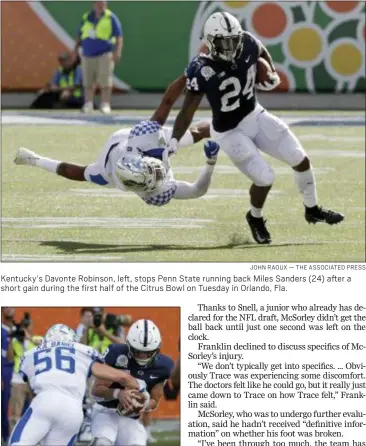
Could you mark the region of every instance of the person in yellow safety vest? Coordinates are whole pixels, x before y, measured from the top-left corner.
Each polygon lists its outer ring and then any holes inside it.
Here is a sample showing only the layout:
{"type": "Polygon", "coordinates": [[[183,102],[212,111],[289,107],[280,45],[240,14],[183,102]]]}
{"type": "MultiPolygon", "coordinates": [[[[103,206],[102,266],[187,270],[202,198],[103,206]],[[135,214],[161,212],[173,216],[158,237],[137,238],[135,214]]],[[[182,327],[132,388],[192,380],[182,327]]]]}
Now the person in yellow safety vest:
{"type": "Polygon", "coordinates": [[[24,352],[32,349],[38,346],[42,342],[43,338],[42,336],[33,336],[33,325],[30,319],[25,319],[18,325],[17,332],[13,334],[12,345],[14,356],[14,366],[11,384],[10,410],[11,414],[10,419],[10,426],[11,431],[20,418],[21,418],[24,406],[27,402],[28,406],[33,396],[28,384],[24,382],[19,372],[20,363],[24,352]]]}
{"type": "Polygon", "coordinates": [[[121,24],[118,18],[112,11],[107,8],[107,1],[94,1],[92,11],[83,14],[77,38],[75,42],[74,57],[76,59],[79,53],[79,48],[81,48],[81,62],[84,86],[85,88],[85,102],[83,106],[82,111],[86,113],[90,112],[95,108],[93,104],[96,84],[99,85],[101,92],[101,100],[100,109],[104,114],[108,114],[111,110],[110,106],[113,78],[114,65],[120,61],[123,43],[123,33],[121,24]]]}
{"type": "Polygon", "coordinates": [[[64,108],[80,108],[84,102],[81,69],[80,64],[74,63],[72,55],[68,52],[64,52],[57,57],[60,65],[54,74],[50,84],[48,84],[38,92],[36,99],[32,103],[31,108],[43,109],[64,108]]]}

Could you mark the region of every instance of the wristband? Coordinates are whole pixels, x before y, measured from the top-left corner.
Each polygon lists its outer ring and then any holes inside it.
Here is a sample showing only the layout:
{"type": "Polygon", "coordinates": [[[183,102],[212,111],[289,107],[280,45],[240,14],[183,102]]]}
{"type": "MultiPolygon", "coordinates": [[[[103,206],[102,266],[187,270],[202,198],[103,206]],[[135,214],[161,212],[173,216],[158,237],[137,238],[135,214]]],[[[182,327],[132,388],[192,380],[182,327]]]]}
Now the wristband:
{"type": "Polygon", "coordinates": [[[119,399],[119,394],[121,389],[114,389],[113,394],[113,399],[119,399]]]}

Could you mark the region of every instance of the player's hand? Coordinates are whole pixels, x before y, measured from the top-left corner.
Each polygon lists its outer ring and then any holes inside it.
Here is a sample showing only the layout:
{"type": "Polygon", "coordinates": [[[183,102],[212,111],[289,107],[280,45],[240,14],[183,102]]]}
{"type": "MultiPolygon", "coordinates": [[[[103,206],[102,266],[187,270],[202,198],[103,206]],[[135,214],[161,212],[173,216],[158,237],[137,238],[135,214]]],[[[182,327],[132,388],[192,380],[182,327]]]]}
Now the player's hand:
{"type": "Polygon", "coordinates": [[[210,164],[215,164],[217,160],[217,156],[220,149],[220,148],[219,144],[214,141],[205,141],[204,147],[204,151],[207,158],[207,163],[210,164]]]}
{"type": "Polygon", "coordinates": [[[131,413],[134,411],[134,406],[132,400],[136,395],[136,391],[123,389],[119,393],[118,398],[122,408],[131,413]]]}
{"type": "Polygon", "coordinates": [[[270,91],[277,87],[281,82],[279,75],[275,72],[269,72],[267,73],[268,77],[268,81],[256,84],[256,88],[263,91],[270,91]]]}

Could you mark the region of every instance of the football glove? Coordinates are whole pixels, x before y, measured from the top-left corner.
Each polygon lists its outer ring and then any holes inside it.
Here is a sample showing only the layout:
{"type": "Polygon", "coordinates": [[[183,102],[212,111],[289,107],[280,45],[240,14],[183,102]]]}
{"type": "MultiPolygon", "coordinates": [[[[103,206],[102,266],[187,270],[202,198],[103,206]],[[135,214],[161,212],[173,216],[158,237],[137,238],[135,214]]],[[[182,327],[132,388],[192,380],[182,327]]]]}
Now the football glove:
{"type": "Polygon", "coordinates": [[[280,83],[281,81],[277,73],[275,72],[267,72],[269,80],[261,83],[256,83],[256,88],[263,91],[270,91],[277,87],[280,83]]]}
{"type": "Polygon", "coordinates": [[[217,160],[217,156],[220,149],[220,148],[219,144],[213,141],[206,141],[204,145],[204,151],[207,158],[207,163],[210,164],[215,164],[217,160]]]}

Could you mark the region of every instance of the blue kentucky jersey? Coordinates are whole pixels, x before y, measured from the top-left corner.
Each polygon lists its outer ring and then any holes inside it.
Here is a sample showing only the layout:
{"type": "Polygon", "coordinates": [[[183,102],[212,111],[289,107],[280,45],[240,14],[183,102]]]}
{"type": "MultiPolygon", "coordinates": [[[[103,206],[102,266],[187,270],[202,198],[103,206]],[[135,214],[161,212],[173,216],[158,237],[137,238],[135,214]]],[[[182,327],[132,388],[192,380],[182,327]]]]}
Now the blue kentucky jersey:
{"type": "MultiPolygon", "coordinates": [[[[174,366],[174,361],[169,357],[163,354],[158,354],[154,359],[152,363],[147,366],[141,366],[131,357],[129,350],[126,344],[112,344],[106,351],[104,357],[104,362],[114,368],[120,369],[130,373],[134,377],[142,380],[146,382],[148,392],[150,393],[152,388],[157,384],[164,382],[169,378],[174,366]]],[[[97,402],[105,407],[112,408],[117,408],[118,404],[118,399],[113,400],[97,402]]],[[[125,388],[119,383],[113,382],[109,388],[125,388]]]]}
{"type": "Polygon", "coordinates": [[[213,128],[218,132],[224,132],[235,128],[243,118],[253,111],[256,105],[256,98],[254,86],[256,77],[256,66],[259,55],[260,42],[253,36],[250,33],[244,32],[243,39],[243,49],[240,55],[234,61],[230,62],[222,60],[218,60],[202,54],[194,58],[186,70],[187,84],[187,88],[190,92],[200,94],[204,93],[211,107],[213,116],[213,128]]]}

